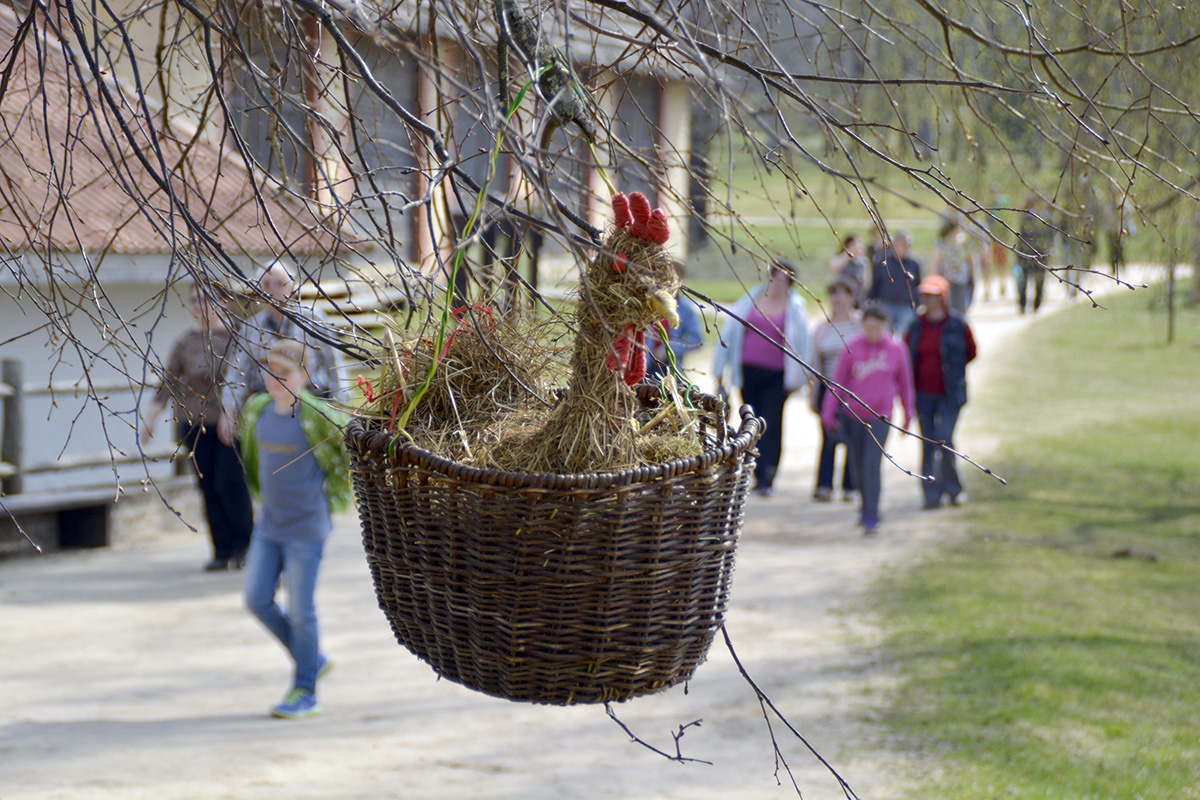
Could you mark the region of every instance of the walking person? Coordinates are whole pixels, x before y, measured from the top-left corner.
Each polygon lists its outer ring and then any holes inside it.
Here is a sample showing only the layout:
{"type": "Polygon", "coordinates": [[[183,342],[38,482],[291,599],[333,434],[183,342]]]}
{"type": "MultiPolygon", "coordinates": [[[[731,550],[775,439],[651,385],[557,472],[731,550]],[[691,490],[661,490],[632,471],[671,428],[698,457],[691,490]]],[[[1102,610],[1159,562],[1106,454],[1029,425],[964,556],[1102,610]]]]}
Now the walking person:
{"type": "Polygon", "coordinates": [[[1127,238],[1135,235],[1137,231],[1134,215],[1133,207],[1128,196],[1124,196],[1119,202],[1105,204],[1104,235],[1112,278],[1119,280],[1122,267],[1125,265],[1125,243],[1127,238]]]}
{"type": "Polygon", "coordinates": [[[865,246],[865,255],[870,265],[874,265],[877,261],[881,259],[883,254],[887,249],[885,233],[881,227],[875,226],[871,232],[871,242],[865,246]]]}
{"type": "Polygon", "coordinates": [[[855,297],[855,308],[859,307],[865,298],[870,285],[871,273],[871,264],[865,254],[865,248],[858,234],[848,234],[842,241],[841,250],[830,260],[831,279],[844,278],[852,282],[856,288],[855,297]]]}
{"type": "Polygon", "coordinates": [[[899,336],[903,332],[914,317],[917,298],[916,289],[922,278],[922,263],[911,253],[912,237],[906,230],[894,234],[891,247],[886,250],[873,265],[871,282],[866,299],[882,304],[888,315],[892,332],[899,336]]]}
{"type": "Polygon", "coordinates": [[[978,260],[983,284],[983,300],[990,300],[992,289],[996,288],[1000,299],[1005,298],[1009,272],[1010,248],[1007,244],[1012,240],[1005,220],[1010,218],[1009,207],[1012,202],[1008,195],[1000,190],[998,186],[992,186],[990,191],[992,198],[991,207],[983,217],[973,217],[975,237],[978,241],[980,256],[978,260]]]}
{"type": "Polygon", "coordinates": [[[1069,299],[1075,301],[1084,290],[1083,283],[1091,271],[1096,252],[1096,234],[1097,220],[1100,215],[1098,208],[1099,200],[1085,172],[1065,197],[1066,207],[1059,213],[1058,249],[1065,264],[1057,276],[1064,285],[1069,299]]]}
{"type": "Polygon", "coordinates": [[[929,276],[917,287],[922,303],[921,312],[905,337],[911,358],[916,394],[916,407],[922,442],[922,473],[923,509],[938,509],[945,498],[952,505],[960,505],[967,497],[957,468],[953,437],[959,415],[967,400],[966,365],[976,357],[976,344],[970,327],[960,313],[948,307],[951,287],[941,276],[929,276]]]}
{"type": "Polygon", "coordinates": [[[766,284],[753,290],[739,300],[731,309],[731,318],[722,326],[720,339],[715,349],[714,370],[719,392],[729,385],[737,387],[742,397],[767,424],[758,445],[759,456],[755,468],[755,493],[764,497],[771,496],[782,453],[784,406],[789,395],[807,386],[807,372],[798,360],[809,355],[809,328],[803,300],[793,286],[794,268],[782,259],[772,266],[766,284]]]}
{"type": "MultiPolygon", "coordinates": [[[[810,363],[824,378],[831,378],[835,373],[837,364],[848,343],[862,334],[861,315],[854,308],[856,285],[845,277],[837,277],[828,286],[829,305],[826,318],[818,321],[811,334],[812,350],[810,363]]],[[[835,431],[828,431],[822,425],[816,484],[812,498],[818,502],[828,502],[833,499],[836,461],[836,449],[846,441],[835,431]]],[[[827,381],[816,379],[810,391],[810,406],[820,419],[823,401],[828,389],[827,381]]],[[[841,488],[844,501],[852,501],[857,492],[847,455],[841,474],[841,488]]]]}
{"type": "Polygon", "coordinates": [[[1034,292],[1032,300],[1032,311],[1036,314],[1042,302],[1046,269],[1045,265],[1053,248],[1054,231],[1046,217],[1049,206],[1043,199],[1032,193],[1024,201],[1022,217],[1019,228],[1015,267],[1016,291],[1019,313],[1026,314],[1028,284],[1031,278],[1034,283],[1034,292]]]}
{"type": "Polygon", "coordinates": [[[1091,221],[1085,214],[1072,217],[1063,214],[1059,224],[1061,233],[1056,237],[1058,250],[1064,262],[1056,277],[1063,283],[1069,300],[1076,300],[1084,289],[1082,284],[1086,275],[1091,272],[1095,251],[1091,237],[1095,236],[1091,228],[1091,221]]]}
{"type": "Polygon", "coordinates": [[[909,428],[913,416],[914,396],[910,359],[903,346],[888,333],[888,314],[876,304],[864,309],[862,322],[863,334],[850,342],[838,362],[834,376],[834,384],[823,401],[822,422],[827,431],[841,430],[846,440],[854,481],[861,495],[859,523],[866,535],[876,534],[879,525],[882,488],[882,459],[890,429],[892,412],[897,401],[901,403],[904,416],[903,430],[909,428]]]}
{"type": "MultiPolygon", "coordinates": [[[[998,297],[1005,298],[1006,292],[1010,252],[1008,247],[998,239],[992,239],[984,245],[986,254],[985,258],[981,260],[981,268],[984,278],[984,301],[989,300],[991,295],[992,283],[997,282],[998,297]]],[[[997,228],[997,236],[1001,235],[997,228]]]]}
{"type": "Polygon", "coordinates": [[[952,309],[965,316],[973,300],[976,267],[974,255],[971,251],[967,235],[957,220],[951,219],[944,223],[939,232],[929,266],[929,273],[944,277],[950,288],[949,304],[952,309]]]}
{"type": "Polygon", "coordinates": [[[239,431],[250,489],[261,501],[261,509],[248,552],[244,593],[247,607],[289,653],[294,663],[293,686],[282,702],[270,709],[273,716],[284,718],[305,718],[320,713],[316,688],[317,679],[328,671],[332,662],[320,652],[315,592],[326,540],[332,531],[331,511],[348,508],[351,496],[347,454],[341,441],[345,418],[330,405],[309,393],[308,352],[302,343],[284,340],[271,347],[265,356],[262,377],[266,392],[249,398],[240,416],[239,431]],[[289,597],[286,611],[276,602],[276,595],[281,579],[289,597]]]}
{"type": "Polygon", "coordinates": [[[190,454],[202,495],[213,555],[204,567],[207,572],[243,567],[253,525],[253,508],[237,450],[220,441],[217,429],[222,413],[221,398],[226,361],[233,353],[234,334],[227,324],[224,309],[209,300],[201,286],[193,286],[188,295],[188,306],[196,324],[174,341],[163,372],[162,381],[147,412],[140,435],[142,445],[148,444],[154,436],[157,423],[169,400],[174,402],[177,439],[190,454]]]}
{"type": "Polygon", "coordinates": [[[221,441],[233,445],[237,415],[248,396],[264,391],[260,368],[266,353],[275,342],[292,340],[303,343],[310,354],[310,389],[315,397],[344,403],[346,399],[340,379],[342,368],[340,352],[331,344],[314,336],[310,330],[324,330],[331,337],[335,335],[322,313],[316,309],[303,306],[297,301],[295,278],[283,263],[275,262],[263,270],[259,279],[260,290],[268,299],[266,307],[253,316],[242,328],[234,356],[228,365],[222,399],[223,412],[218,428],[221,441]],[[302,326],[297,319],[305,320],[302,326]]]}

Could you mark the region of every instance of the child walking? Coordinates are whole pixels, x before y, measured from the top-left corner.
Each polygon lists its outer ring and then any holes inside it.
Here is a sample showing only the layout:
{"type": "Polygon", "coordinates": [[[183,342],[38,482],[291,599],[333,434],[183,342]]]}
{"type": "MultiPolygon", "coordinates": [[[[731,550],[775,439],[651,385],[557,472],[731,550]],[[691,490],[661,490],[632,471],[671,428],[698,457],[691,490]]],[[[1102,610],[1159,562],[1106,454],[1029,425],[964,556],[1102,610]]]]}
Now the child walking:
{"type": "Polygon", "coordinates": [[[329,671],[332,662],[320,652],[315,592],[325,542],[332,530],[331,510],[345,510],[351,498],[347,456],[342,441],[343,415],[309,393],[308,353],[301,342],[280,340],[270,350],[261,369],[266,391],[247,400],[238,425],[248,486],[261,503],[246,560],[245,600],[248,608],[286,648],[295,663],[293,686],[282,702],[270,709],[273,716],[292,719],[309,717],[321,713],[316,694],[316,680],[329,671]],[[286,611],[275,600],[281,580],[287,591],[286,611]]]}
{"type": "Polygon", "coordinates": [[[860,523],[866,536],[877,533],[881,492],[881,464],[893,409],[897,399],[902,403],[905,430],[910,426],[914,408],[914,390],[910,360],[906,348],[889,334],[887,312],[876,304],[864,310],[862,322],[863,334],[850,341],[838,361],[833,379],[835,384],[826,394],[822,408],[822,422],[827,432],[839,428],[844,432],[852,474],[862,499],[860,523]]]}

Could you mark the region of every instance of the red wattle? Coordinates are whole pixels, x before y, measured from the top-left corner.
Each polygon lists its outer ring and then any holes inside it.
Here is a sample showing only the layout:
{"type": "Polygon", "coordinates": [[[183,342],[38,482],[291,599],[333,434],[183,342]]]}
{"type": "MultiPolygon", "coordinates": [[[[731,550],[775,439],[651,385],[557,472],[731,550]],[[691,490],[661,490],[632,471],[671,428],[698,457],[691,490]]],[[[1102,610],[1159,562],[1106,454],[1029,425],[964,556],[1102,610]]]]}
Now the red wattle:
{"type": "Polygon", "coordinates": [[[636,348],[632,353],[629,366],[625,373],[624,378],[625,383],[629,386],[635,386],[643,380],[647,373],[647,368],[646,355],[644,349],[640,348],[636,348]]]}
{"type": "Polygon", "coordinates": [[[620,372],[628,368],[633,342],[631,336],[634,326],[629,325],[619,334],[606,358],[606,365],[612,372],[620,372]]]}
{"type": "Polygon", "coordinates": [[[624,364],[628,357],[627,348],[622,346],[624,341],[619,339],[614,343],[613,347],[606,356],[606,367],[613,372],[619,372],[624,368],[624,364]]]}

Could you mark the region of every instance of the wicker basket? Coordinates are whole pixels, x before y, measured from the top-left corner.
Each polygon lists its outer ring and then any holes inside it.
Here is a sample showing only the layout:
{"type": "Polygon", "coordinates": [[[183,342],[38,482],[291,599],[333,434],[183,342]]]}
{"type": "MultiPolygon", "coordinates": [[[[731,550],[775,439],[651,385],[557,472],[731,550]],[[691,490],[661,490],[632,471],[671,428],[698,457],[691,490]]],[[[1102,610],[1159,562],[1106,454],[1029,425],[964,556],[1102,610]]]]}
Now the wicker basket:
{"type": "Polygon", "coordinates": [[[560,705],[617,701],[656,692],[688,679],[703,660],[724,617],[753,458],[763,424],[744,406],[736,435],[724,432],[723,405],[709,396],[699,397],[713,412],[703,432],[708,449],[697,457],[615,473],[547,474],[501,472],[467,467],[399,442],[389,451],[390,436],[356,419],[347,434],[367,558],[381,605],[399,642],[448,679],[500,698],[560,705]]]}

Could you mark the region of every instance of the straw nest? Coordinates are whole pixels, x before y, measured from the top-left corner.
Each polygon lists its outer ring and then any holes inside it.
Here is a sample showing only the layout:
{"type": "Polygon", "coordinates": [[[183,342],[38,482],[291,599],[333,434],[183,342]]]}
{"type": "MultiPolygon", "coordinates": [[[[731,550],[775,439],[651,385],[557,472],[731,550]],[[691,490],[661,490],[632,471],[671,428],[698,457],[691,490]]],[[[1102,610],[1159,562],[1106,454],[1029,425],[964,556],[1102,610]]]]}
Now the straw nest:
{"type": "Polygon", "coordinates": [[[553,342],[549,326],[494,321],[486,309],[473,307],[444,339],[427,388],[420,393],[439,349],[435,336],[393,344],[381,358],[381,371],[363,411],[387,426],[403,425],[403,436],[429,451],[470,465],[501,470],[572,473],[613,471],[697,455],[703,450],[694,411],[673,379],[664,380],[657,409],[646,410],[629,384],[637,375],[636,334],[666,318],[677,324],[674,298],[679,284],[673,261],[660,245],[646,242],[619,228],[612,231],[600,253],[585,270],[574,321],[575,340],[566,371],[564,350],[553,342]],[[614,370],[613,356],[621,351],[624,336],[629,359],[614,370]],[[557,391],[554,383],[565,374],[569,376],[566,391],[557,391]],[[418,393],[420,397],[406,422],[403,414],[418,393]]]}
{"type": "Polygon", "coordinates": [[[380,353],[380,369],[375,379],[362,384],[368,400],[359,413],[374,418],[377,424],[440,456],[485,467],[487,453],[511,430],[539,424],[553,403],[554,389],[547,383],[551,375],[562,372],[563,350],[546,344],[545,331],[528,322],[496,322],[485,308],[471,308],[470,313],[457,316],[440,346],[435,335],[404,339],[389,335],[389,345],[380,353]],[[421,394],[407,420],[402,418],[416,395],[421,394]]]}

